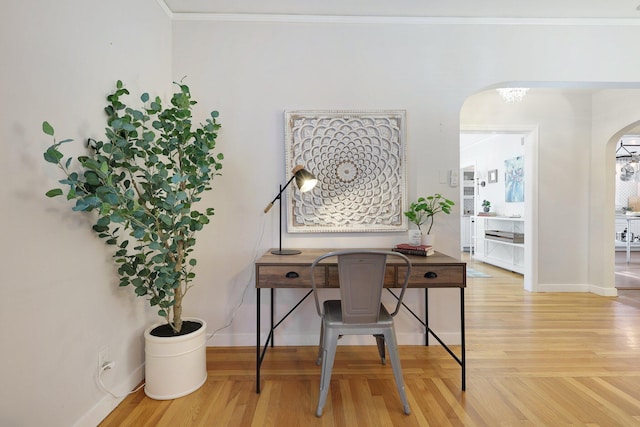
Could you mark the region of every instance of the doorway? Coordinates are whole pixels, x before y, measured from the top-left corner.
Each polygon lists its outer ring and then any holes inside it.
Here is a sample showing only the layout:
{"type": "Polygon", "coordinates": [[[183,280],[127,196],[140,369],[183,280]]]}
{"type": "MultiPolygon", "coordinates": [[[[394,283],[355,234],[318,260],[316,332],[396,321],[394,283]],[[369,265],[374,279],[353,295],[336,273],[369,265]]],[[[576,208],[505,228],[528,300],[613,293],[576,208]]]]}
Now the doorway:
{"type": "Polygon", "coordinates": [[[615,203],[615,287],[619,290],[640,290],[640,134],[631,134],[622,135],[616,146],[615,203]]]}
{"type": "Polygon", "coordinates": [[[471,209],[465,191],[466,183],[461,190],[461,232],[463,247],[465,234],[469,235],[470,258],[522,274],[524,290],[537,291],[537,282],[534,275],[537,258],[532,248],[537,247],[537,235],[535,231],[537,220],[535,207],[537,203],[536,195],[537,157],[538,136],[536,127],[510,127],[486,125],[488,126],[462,127],[460,135],[460,163],[463,176],[465,172],[473,171],[473,194],[471,209]],[[516,158],[522,160],[524,185],[523,200],[510,200],[506,195],[505,188],[509,175],[506,170],[510,161],[516,158]],[[489,228],[502,232],[511,233],[512,241],[502,241],[491,238],[486,238],[489,228]],[[483,212],[482,203],[486,200],[492,203],[490,211],[486,216],[483,212]],[[464,217],[469,216],[468,223],[464,217]],[[464,227],[469,227],[468,233],[464,227]]]}

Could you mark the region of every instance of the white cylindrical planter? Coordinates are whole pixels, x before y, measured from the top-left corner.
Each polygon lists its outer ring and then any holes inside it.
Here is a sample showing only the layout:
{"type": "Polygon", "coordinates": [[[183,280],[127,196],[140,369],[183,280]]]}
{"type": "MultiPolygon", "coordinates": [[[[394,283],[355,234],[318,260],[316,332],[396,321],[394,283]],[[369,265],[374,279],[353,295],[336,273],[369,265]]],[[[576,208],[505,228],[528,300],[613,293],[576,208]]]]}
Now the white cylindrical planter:
{"type": "Polygon", "coordinates": [[[434,236],[427,234],[423,234],[422,237],[422,244],[424,245],[431,246],[435,246],[434,243],[434,236]]]}
{"type": "Polygon", "coordinates": [[[191,393],[201,387],[207,379],[206,356],[206,321],[199,319],[183,319],[197,322],[203,324],[198,330],[186,335],[171,337],[158,337],[151,335],[151,331],[163,323],[158,323],[148,328],[144,333],[145,343],[145,394],[152,399],[163,400],[175,399],[191,393]]]}
{"type": "Polygon", "coordinates": [[[422,234],[421,230],[420,230],[413,229],[408,231],[408,236],[409,242],[407,242],[411,245],[417,246],[421,244],[422,234]]]}

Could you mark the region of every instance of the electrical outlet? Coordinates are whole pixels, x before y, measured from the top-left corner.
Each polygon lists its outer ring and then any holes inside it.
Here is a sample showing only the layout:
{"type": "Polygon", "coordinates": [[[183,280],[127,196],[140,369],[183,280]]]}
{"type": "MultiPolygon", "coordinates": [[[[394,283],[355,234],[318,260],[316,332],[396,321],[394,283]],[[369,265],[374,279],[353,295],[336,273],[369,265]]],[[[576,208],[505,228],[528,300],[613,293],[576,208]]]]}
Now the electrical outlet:
{"type": "Polygon", "coordinates": [[[99,350],[98,357],[98,370],[101,371],[107,363],[111,362],[109,358],[109,349],[106,345],[99,350]]]}

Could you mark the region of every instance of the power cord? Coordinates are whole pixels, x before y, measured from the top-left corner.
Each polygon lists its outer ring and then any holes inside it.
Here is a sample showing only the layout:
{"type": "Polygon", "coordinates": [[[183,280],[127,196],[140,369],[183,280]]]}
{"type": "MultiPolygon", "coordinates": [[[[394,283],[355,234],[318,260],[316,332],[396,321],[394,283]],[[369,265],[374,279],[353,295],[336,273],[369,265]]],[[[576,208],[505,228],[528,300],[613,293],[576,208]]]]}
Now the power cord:
{"type": "MultiPolygon", "coordinates": [[[[228,323],[221,327],[217,329],[207,337],[207,342],[213,338],[217,333],[231,326],[235,318],[236,313],[242,305],[244,301],[247,291],[251,284],[251,276],[250,274],[245,287],[242,293],[242,297],[239,303],[233,309],[231,314],[231,318],[228,323]]],[[[254,247],[254,253],[252,265],[253,265],[260,255],[258,251],[264,234],[265,226],[265,215],[262,215],[261,228],[258,238],[254,247]]]]}
{"type": "Polygon", "coordinates": [[[144,382],[138,387],[132,391],[121,395],[117,395],[110,391],[104,384],[102,378],[102,374],[106,371],[111,369],[115,367],[115,362],[106,362],[99,368],[97,378],[98,376],[98,383],[100,388],[103,392],[107,393],[116,399],[121,399],[135,393],[141,389],[145,384],[144,382]]]}

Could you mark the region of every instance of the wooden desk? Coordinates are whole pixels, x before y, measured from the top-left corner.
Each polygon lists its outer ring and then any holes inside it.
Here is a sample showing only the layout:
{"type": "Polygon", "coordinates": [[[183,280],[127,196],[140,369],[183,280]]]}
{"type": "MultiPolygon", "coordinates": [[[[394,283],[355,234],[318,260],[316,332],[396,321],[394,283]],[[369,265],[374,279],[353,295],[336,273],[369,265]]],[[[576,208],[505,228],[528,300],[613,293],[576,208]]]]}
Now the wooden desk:
{"type": "MultiPolygon", "coordinates": [[[[466,263],[439,253],[428,257],[408,256],[412,263],[412,271],[407,288],[419,288],[425,290],[425,316],[424,320],[403,303],[403,307],[425,327],[425,345],[429,345],[429,334],[431,334],[461,366],[462,390],[466,389],[466,371],[464,307],[464,289],[466,285],[466,263]],[[429,327],[428,302],[428,292],[429,288],[458,288],[460,292],[461,353],[459,358],[429,327]]],[[[274,321],[274,305],[275,289],[284,288],[311,288],[310,266],[317,257],[326,253],[344,249],[300,249],[303,253],[296,255],[274,255],[268,252],[255,262],[256,274],[257,306],[256,355],[256,392],[260,393],[260,368],[269,344],[274,347],[274,331],[312,292],[311,290],[286,314],[278,322],[274,321]],[[260,300],[262,287],[270,289],[270,331],[263,348],[261,348],[260,334],[261,326],[260,317],[261,304],[260,300]]],[[[320,263],[315,269],[316,283],[319,288],[338,288],[337,259],[333,258],[320,263]]],[[[384,286],[395,296],[391,289],[401,286],[405,267],[399,259],[388,257],[384,286]]]]}

